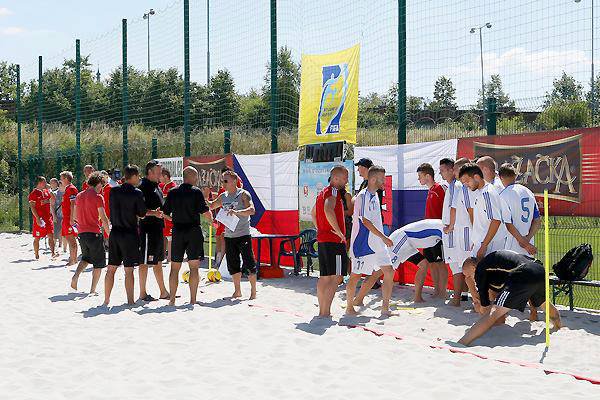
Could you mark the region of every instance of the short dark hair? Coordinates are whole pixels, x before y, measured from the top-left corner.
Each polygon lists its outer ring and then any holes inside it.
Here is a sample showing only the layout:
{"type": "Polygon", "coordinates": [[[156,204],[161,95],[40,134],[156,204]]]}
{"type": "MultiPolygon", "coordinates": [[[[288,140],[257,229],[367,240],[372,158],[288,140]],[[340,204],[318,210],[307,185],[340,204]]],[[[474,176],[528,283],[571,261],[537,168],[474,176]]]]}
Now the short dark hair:
{"type": "Polygon", "coordinates": [[[428,163],[423,163],[417,168],[417,172],[421,172],[425,174],[429,174],[433,179],[435,175],[433,167],[428,163]]]}
{"type": "Polygon", "coordinates": [[[87,181],[89,187],[91,188],[95,188],[95,186],[102,183],[102,176],[100,172],[99,171],[95,171],[90,174],[87,181]]]}
{"type": "Polygon", "coordinates": [[[516,171],[513,165],[509,163],[506,163],[502,164],[498,171],[499,178],[500,177],[515,178],[517,175],[516,171]]]}
{"type": "Polygon", "coordinates": [[[167,176],[169,178],[171,178],[171,174],[169,170],[165,168],[163,168],[162,171],[162,175],[167,176]]]}
{"type": "Polygon", "coordinates": [[[468,175],[469,177],[473,177],[474,175],[478,175],[482,178],[483,178],[483,174],[481,170],[477,164],[473,163],[467,163],[462,166],[459,171],[459,178],[460,178],[464,175],[468,175]]]}
{"type": "Polygon", "coordinates": [[[41,182],[46,182],[46,178],[43,176],[37,176],[36,179],[36,184],[40,183],[41,182]]]}
{"type": "Polygon", "coordinates": [[[131,177],[135,176],[139,176],[139,167],[134,164],[130,164],[125,167],[124,172],[124,176],[125,180],[129,180],[131,177]]]}
{"type": "Polygon", "coordinates": [[[439,166],[445,165],[449,167],[449,168],[453,168],[455,163],[455,162],[453,159],[449,158],[442,158],[439,163],[441,165],[439,166]]]}
{"type": "Polygon", "coordinates": [[[386,171],[384,167],[378,165],[374,165],[370,167],[368,171],[368,176],[370,177],[378,173],[384,173],[384,175],[386,171]]]}
{"type": "Polygon", "coordinates": [[[148,162],[145,167],[145,175],[148,175],[149,171],[155,167],[160,165],[159,161],[158,161],[154,159],[148,162]]]}

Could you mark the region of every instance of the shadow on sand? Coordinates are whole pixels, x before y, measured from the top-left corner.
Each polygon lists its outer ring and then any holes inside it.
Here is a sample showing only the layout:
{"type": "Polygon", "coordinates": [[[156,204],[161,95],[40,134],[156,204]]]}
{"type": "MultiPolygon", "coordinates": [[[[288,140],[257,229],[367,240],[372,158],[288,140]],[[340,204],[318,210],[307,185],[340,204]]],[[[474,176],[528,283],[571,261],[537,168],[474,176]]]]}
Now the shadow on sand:
{"type": "Polygon", "coordinates": [[[62,295],[58,295],[52,296],[48,298],[51,302],[63,302],[76,300],[85,298],[89,296],[89,293],[84,293],[73,292],[66,294],[62,295]]]}
{"type": "Polygon", "coordinates": [[[330,318],[326,318],[315,316],[308,322],[296,323],[296,329],[300,330],[307,333],[315,335],[322,335],[331,327],[338,324],[330,318]]]}

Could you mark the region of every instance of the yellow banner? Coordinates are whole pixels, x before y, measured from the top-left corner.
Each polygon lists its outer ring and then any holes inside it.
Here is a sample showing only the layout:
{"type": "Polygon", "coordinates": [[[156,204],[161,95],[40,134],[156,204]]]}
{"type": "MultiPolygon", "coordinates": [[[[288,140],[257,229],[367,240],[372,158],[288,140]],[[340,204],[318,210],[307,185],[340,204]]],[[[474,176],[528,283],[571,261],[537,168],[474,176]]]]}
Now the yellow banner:
{"type": "Polygon", "coordinates": [[[334,53],[322,55],[302,55],[301,62],[301,81],[299,123],[299,145],[329,142],[344,141],[351,143],[356,143],[357,118],[358,110],[358,88],[360,45],[358,44],[350,48],[334,53]]]}

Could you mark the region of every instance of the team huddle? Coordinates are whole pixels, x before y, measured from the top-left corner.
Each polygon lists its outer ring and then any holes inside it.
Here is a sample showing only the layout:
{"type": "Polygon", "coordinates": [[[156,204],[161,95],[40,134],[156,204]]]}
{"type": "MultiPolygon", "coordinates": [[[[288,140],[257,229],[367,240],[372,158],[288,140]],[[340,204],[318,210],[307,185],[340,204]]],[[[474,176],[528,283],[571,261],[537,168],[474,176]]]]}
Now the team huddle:
{"type": "Polygon", "coordinates": [[[97,172],[89,165],[84,168],[85,180],[81,192],[72,184],[73,174],[67,170],[60,174],[61,184],[56,190],[48,188],[45,177],[38,177],[36,186],[29,196],[32,214],[35,258],[39,259],[39,241],[46,236],[52,257],[56,258],[55,242],[58,237],[54,225],[61,226],[60,234],[69,250],[69,265],[77,264],[79,243],[81,257],[71,281],[71,287],[77,291],[79,276],[89,264],[93,266],[92,280],[90,293],[95,293],[102,269],[106,267],[104,305],[109,305],[117,268],[122,265],[125,270],[125,287],[128,304],[134,304],[134,267],[138,267],[139,301],[147,302],[157,300],[147,293],[146,285],[149,267],[153,270],[160,292],[159,299],[168,300],[170,305],[175,305],[180,270],[185,257],[189,267],[190,304],[195,304],[199,283],[199,266],[204,257],[204,239],[200,219],[205,218],[209,223],[217,225],[217,241],[222,236],[220,250],[224,253],[234,285],[233,299],[241,298],[241,273],[247,274],[251,285],[250,299],[256,298],[256,270],[250,235],[250,217],[255,212],[250,194],[240,187],[240,180],[235,172],[226,167],[222,172],[222,187],[219,193],[212,193],[208,187],[198,188],[198,172],[193,166],[183,169],[183,183],[178,186],[171,179],[171,174],[154,159],[145,165],[145,176],[141,179],[139,168],[134,165],[127,165],[120,183],[113,179],[105,171],[97,172]],[[238,222],[233,230],[214,222],[212,211],[223,208],[228,215],[237,217],[238,222]],[[167,286],[164,281],[162,264],[165,260],[171,267],[167,286]]]}
{"type": "MultiPolygon", "coordinates": [[[[319,193],[312,215],[317,231],[320,277],[317,287],[320,317],[330,317],[332,300],[344,275],[350,275],[346,285],[346,314],[357,314],[356,307],[363,306],[364,296],[383,278],[381,316],[393,315],[390,304],[395,269],[408,260],[416,265],[414,303],[424,302],[422,291],[428,268],[435,287],[434,297],[447,298],[448,264],[452,275],[454,290],[450,305],[459,307],[466,289],[472,296],[474,309],[483,316],[458,342],[468,345],[496,324],[503,323],[510,308],[523,311],[529,302],[531,310],[530,319],[537,319],[537,309],[545,304],[545,269],[533,256],[537,251],[533,239],[541,224],[540,215],[533,192],[516,182],[517,173],[511,164],[503,164],[497,171],[496,163],[490,156],[484,156],[473,162],[464,158],[455,161],[447,158],[440,160],[439,171],[445,182],[444,186],[435,182],[433,167],[429,164],[420,165],[417,172],[420,183],[429,187],[426,203],[425,219],[405,225],[390,234],[385,233],[382,216],[382,203],[385,169],[374,165],[370,159],[361,159],[355,164],[364,180],[357,194],[349,200],[345,188],[348,182],[348,170],[342,166],[333,167],[330,174],[330,184],[319,193]],[[364,280],[358,293],[355,288],[363,275],[364,280]],[[346,221],[350,215],[352,219],[351,227],[346,221]]],[[[559,312],[550,304],[550,316],[556,329],[561,327],[559,312]]]]}

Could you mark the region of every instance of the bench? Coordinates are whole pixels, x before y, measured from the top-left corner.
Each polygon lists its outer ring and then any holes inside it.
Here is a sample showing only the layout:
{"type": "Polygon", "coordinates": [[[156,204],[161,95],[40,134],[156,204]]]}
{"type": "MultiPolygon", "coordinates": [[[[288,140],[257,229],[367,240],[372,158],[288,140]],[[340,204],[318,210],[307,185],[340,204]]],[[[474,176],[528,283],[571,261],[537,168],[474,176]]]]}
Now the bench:
{"type": "Polygon", "coordinates": [[[552,299],[554,304],[556,301],[556,297],[561,294],[567,295],[569,299],[569,307],[571,311],[574,309],[574,295],[573,286],[576,285],[592,287],[600,287],[600,281],[589,280],[571,281],[564,281],[559,279],[555,276],[550,276],[550,284],[552,287],[552,299]]]}

